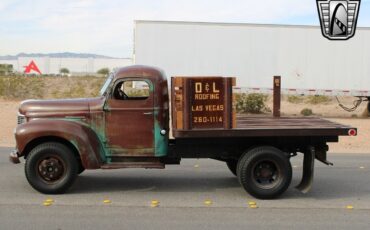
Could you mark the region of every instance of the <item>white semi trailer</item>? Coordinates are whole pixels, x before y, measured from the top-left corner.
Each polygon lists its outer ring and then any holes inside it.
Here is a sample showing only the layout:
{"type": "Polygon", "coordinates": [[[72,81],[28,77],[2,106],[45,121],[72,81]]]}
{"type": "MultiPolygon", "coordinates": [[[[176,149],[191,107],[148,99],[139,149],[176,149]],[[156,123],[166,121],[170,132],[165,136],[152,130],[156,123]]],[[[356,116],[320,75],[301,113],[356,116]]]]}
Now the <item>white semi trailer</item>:
{"type": "Polygon", "coordinates": [[[149,21],[135,21],[134,62],[140,64],[159,66],[166,70],[167,76],[237,76],[240,88],[234,89],[243,92],[271,92],[271,77],[275,75],[281,75],[283,80],[283,93],[306,95],[329,95],[336,96],[347,95],[370,98],[370,28],[358,28],[355,37],[347,41],[330,41],[322,36],[320,27],[314,26],[266,25],[250,24],[212,23],[186,22],[149,21]]]}

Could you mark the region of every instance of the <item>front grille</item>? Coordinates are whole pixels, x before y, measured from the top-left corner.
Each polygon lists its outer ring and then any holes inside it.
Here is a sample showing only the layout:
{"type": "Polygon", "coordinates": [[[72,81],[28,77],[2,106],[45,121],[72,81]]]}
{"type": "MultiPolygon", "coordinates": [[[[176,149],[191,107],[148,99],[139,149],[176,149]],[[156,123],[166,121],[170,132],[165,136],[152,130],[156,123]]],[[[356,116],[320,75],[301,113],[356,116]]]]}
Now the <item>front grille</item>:
{"type": "Polygon", "coordinates": [[[18,125],[22,124],[26,122],[26,117],[23,115],[18,115],[17,119],[17,123],[18,125]]]}

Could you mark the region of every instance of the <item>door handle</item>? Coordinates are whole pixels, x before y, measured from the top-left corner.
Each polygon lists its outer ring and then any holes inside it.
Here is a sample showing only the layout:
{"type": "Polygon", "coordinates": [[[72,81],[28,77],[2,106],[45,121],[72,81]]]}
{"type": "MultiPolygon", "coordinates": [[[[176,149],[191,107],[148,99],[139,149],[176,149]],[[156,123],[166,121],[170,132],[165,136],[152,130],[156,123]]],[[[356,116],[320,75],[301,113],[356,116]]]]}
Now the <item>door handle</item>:
{"type": "Polygon", "coordinates": [[[152,115],[154,113],[152,112],[145,112],[142,114],[147,115],[152,115]]]}

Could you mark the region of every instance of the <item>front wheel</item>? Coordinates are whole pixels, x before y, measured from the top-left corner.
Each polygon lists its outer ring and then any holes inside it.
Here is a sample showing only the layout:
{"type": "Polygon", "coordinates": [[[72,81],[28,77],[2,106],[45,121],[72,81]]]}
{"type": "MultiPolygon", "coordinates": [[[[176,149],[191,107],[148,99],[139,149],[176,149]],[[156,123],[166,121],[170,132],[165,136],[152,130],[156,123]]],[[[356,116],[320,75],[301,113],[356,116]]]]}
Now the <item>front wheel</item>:
{"type": "Polygon", "coordinates": [[[31,186],[39,192],[47,194],[57,194],[64,193],[72,184],[76,178],[78,171],[78,163],[72,151],[66,146],[60,143],[54,142],[47,142],[49,143],[44,143],[37,146],[32,150],[27,157],[25,168],[26,177],[31,186]]]}
{"type": "Polygon", "coordinates": [[[277,197],[287,190],[292,180],[292,167],[288,157],[285,153],[274,147],[265,146],[255,148],[245,153],[240,159],[238,163],[237,173],[239,181],[246,191],[254,197],[262,199],[272,199],[277,197]]]}

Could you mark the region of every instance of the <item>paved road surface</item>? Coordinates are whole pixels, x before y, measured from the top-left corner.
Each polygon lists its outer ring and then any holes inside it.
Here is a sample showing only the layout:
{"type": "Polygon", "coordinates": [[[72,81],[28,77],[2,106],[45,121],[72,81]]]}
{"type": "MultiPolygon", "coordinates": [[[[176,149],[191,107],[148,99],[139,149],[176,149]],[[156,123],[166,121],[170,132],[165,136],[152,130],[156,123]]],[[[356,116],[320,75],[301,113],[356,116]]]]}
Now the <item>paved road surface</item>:
{"type": "Polygon", "coordinates": [[[183,160],[181,166],[168,166],[166,170],[145,170],[87,171],[82,174],[68,193],[64,195],[49,196],[38,193],[29,186],[24,176],[23,164],[13,165],[8,162],[9,148],[0,148],[0,229],[38,229],[156,229],[297,229],[370,229],[370,154],[332,154],[328,157],[336,166],[330,167],[318,163],[316,167],[316,176],[313,190],[308,194],[304,195],[294,189],[300,178],[302,157],[297,157],[291,161],[294,166],[294,176],[292,185],[280,200],[260,201],[248,195],[239,185],[235,177],[231,174],[223,163],[210,160],[183,160]],[[46,198],[53,198],[54,204],[47,207],[42,205],[46,198]],[[258,209],[248,208],[248,201],[257,201],[258,209]],[[158,200],[161,204],[156,208],[150,208],[151,200],[158,200]],[[204,200],[212,200],[212,205],[206,207],[204,200]],[[104,199],[110,199],[112,204],[103,204],[104,199]],[[346,209],[347,204],[353,206],[353,210],[346,209]]]}

